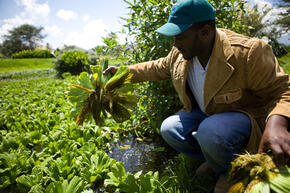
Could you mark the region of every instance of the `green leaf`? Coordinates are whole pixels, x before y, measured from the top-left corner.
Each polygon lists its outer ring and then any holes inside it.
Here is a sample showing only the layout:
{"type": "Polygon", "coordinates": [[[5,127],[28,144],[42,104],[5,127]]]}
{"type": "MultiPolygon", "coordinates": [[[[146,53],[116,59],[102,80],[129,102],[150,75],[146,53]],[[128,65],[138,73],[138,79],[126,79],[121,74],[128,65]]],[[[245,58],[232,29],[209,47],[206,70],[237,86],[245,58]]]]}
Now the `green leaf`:
{"type": "Polygon", "coordinates": [[[124,178],[126,173],[125,170],[124,166],[122,162],[117,162],[112,166],[111,171],[113,174],[117,179],[121,179],[124,178]]]}
{"type": "Polygon", "coordinates": [[[80,103],[84,101],[88,98],[90,93],[84,90],[78,88],[72,87],[71,87],[68,93],[67,92],[68,98],[72,103],[80,103]]]}
{"type": "Polygon", "coordinates": [[[112,171],[108,173],[109,179],[105,179],[104,183],[105,187],[110,186],[118,187],[119,186],[121,182],[123,182],[126,176],[125,170],[124,166],[122,162],[117,162],[112,166],[111,170],[112,171]]]}
{"type": "Polygon", "coordinates": [[[139,99],[139,96],[138,95],[128,94],[119,94],[114,97],[114,101],[115,101],[121,104],[125,107],[130,109],[133,110],[135,109],[139,99]]]}
{"type": "Polygon", "coordinates": [[[80,85],[86,88],[90,89],[94,89],[94,84],[93,86],[89,76],[87,72],[82,72],[79,77],[79,81],[80,85]]]}
{"type": "Polygon", "coordinates": [[[69,183],[68,180],[59,181],[50,183],[47,187],[45,192],[54,193],[80,193],[84,188],[84,183],[82,179],[81,181],[81,178],[77,176],[74,176],[70,181],[69,183]]]}
{"type": "Polygon", "coordinates": [[[129,173],[128,174],[124,182],[120,184],[120,191],[123,192],[133,193],[137,193],[139,192],[139,188],[137,184],[137,182],[133,174],[129,173]]]}
{"type": "Polygon", "coordinates": [[[29,192],[27,193],[41,193],[45,191],[44,187],[40,184],[39,184],[32,186],[29,192]]]}
{"type": "Polygon", "coordinates": [[[96,73],[98,76],[101,71],[101,67],[97,65],[97,66],[90,65],[90,68],[94,75],[96,73]]]}
{"type": "MultiPolygon", "coordinates": [[[[68,183],[65,183],[65,191],[67,193],[78,193],[82,191],[84,187],[84,183],[81,179],[80,177],[76,176],[75,175],[68,185],[66,185],[68,183]]],[[[63,184],[64,186],[64,183],[63,184]]]]}
{"type": "Polygon", "coordinates": [[[144,175],[140,177],[140,181],[141,191],[145,193],[146,192],[151,192],[154,188],[154,186],[152,181],[153,175],[152,177],[152,172],[149,172],[144,175]]]}
{"type": "Polygon", "coordinates": [[[130,111],[120,104],[115,102],[113,102],[113,105],[111,113],[110,111],[109,111],[115,121],[119,123],[123,122],[129,119],[130,117],[130,111]]]}
{"type": "Polygon", "coordinates": [[[160,152],[165,150],[165,148],[163,147],[159,147],[157,148],[151,149],[151,151],[156,152],[160,152]]]}
{"type": "Polygon", "coordinates": [[[247,188],[246,191],[248,193],[270,193],[270,188],[268,183],[266,182],[261,181],[261,182],[256,183],[255,181],[253,185],[250,183],[249,186],[251,188],[247,188]]]}
{"type": "Polygon", "coordinates": [[[7,187],[11,184],[10,178],[7,176],[1,176],[0,178],[0,182],[3,184],[0,184],[0,187],[1,189],[7,187]]]}
{"type": "Polygon", "coordinates": [[[290,171],[287,172],[289,173],[278,173],[276,177],[275,177],[271,180],[270,181],[270,186],[271,190],[272,190],[278,193],[286,192],[290,192],[290,171]]]}
{"type": "Polygon", "coordinates": [[[104,89],[108,91],[112,91],[117,88],[119,88],[125,84],[127,81],[128,83],[128,79],[130,72],[130,70],[125,66],[121,66],[114,75],[106,84],[104,87],[104,89]]]}

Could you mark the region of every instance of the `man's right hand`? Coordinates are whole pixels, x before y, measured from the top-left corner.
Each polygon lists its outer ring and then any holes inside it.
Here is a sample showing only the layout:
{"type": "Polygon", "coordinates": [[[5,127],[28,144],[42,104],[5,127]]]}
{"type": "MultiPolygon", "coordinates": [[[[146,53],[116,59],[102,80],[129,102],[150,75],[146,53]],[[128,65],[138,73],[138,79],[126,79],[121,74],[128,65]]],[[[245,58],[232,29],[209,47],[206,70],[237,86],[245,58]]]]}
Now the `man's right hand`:
{"type": "Polygon", "coordinates": [[[282,168],[286,165],[290,166],[290,134],[288,130],[289,126],[288,125],[288,118],[284,117],[280,115],[272,115],[268,120],[265,131],[264,132],[261,140],[259,149],[258,153],[266,152],[270,149],[271,149],[275,159],[274,161],[278,168],[282,168]]]}
{"type": "Polygon", "coordinates": [[[107,68],[103,73],[105,75],[109,73],[113,76],[117,71],[119,68],[120,67],[111,66],[107,68]]]}

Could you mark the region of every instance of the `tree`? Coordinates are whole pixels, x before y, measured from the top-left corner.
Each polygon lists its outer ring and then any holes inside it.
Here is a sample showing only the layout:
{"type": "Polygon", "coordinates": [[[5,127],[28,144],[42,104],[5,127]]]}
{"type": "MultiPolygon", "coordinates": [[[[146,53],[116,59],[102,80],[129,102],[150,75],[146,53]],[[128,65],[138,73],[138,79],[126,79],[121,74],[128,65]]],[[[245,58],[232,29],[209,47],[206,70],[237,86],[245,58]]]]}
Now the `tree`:
{"type": "MultiPolygon", "coordinates": [[[[285,7],[286,7],[287,11],[286,9],[285,12],[282,12],[278,15],[280,15],[280,17],[276,22],[276,24],[280,25],[282,31],[285,31],[287,33],[289,32],[290,24],[290,8],[289,4],[287,5],[283,6],[283,5],[280,6],[285,7]]],[[[282,1],[287,2],[289,3],[290,1],[290,0],[284,0],[282,1]]]]}
{"type": "Polygon", "coordinates": [[[248,6],[244,11],[240,13],[239,19],[242,25],[247,26],[247,27],[242,30],[243,33],[251,37],[255,37],[267,39],[269,45],[271,45],[274,53],[277,56],[281,56],[287,53],[286,47],[282,45],[278,42],[278,40],[283,32],[282,28],[284,27],[280,28],[276,26],[279,25],[276,19],[275,23],[268,20],[265,20],[265,18],[269,13],[272,9],[273,8],[270,8],[266,5],[263,7],[259,9],[258,5],[254,5],[253,7],[248,6]]]}
{"type": "Polygon", "coordinates": [[[122,47],[121,46],[117,40],[117,36],[116,33],[112,32],[108,34],[107,37],[102,37],[102,39],[105,45],[106,45],[105,48],[105,53],[108,54],[117,55],[122,51],[120,51],[122,47]]]}
{"type": "Polygon", "coordinates": [[[39,45],[45,36],[41,34],[42,29],[43,31],[43,27],[38,28],[34,26],[28,24],[24,24],[20,26],[13,29],[8,32],[8,35],[4,35],[4,40],[2,45],[1,46],[1,53],[6,56],[9,57],[14,53],[24,50],[29,50],[33,49],[39,45]]]}
{"type": "Polygon", "coordinates": [[[239,19],[243,25],[247,26],[247,28],[243,30],[244,31],[242,32],[251,37],[259,37],[265,32],[266,28],[270,25],[269,21],[264,21],[263,23],[263,20],[265,17],[272,9],[266,6],[266,4],[260,11],[257,4],[252,7],[251,7],[248,5],[244,11],[240,14],[239,19]]]}

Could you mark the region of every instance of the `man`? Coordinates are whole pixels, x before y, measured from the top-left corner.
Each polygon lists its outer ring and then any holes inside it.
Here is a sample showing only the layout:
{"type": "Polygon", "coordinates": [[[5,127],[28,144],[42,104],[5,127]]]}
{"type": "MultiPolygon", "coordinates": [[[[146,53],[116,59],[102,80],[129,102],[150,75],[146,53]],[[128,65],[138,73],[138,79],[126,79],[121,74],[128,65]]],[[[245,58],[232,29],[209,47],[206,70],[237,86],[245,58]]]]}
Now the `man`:
{"type": "MultiPolygon", "coordinates": [[[[181,111],[169,117],[162,123],[161,134],[165,141],[178,151],[192,157],[206,159],[197,171],[198,174],[214,171],[219,177],[214,192],[226,192],[228,188],[226,181],[226,174],[235,155],[246,150],[251,153],[264,152],[271,150],[278,168],[290,163],[290,135],[289,131],[290,101],[289,76],[285,74],[279,66],[270,46],[263,41],[256,38],[251,38],[223,29],[216,29],[215,24],[215,9],[205,0],[180,0],[173,6],[167,23],[155,31],[167,36],[174,36],[174,46],[168,56],[157,60],[138,64],[129,67],[133,75],[133,81],[138,82],[152,80],[159,80],[172,79],[174,86],[184,107],[181,111]]],[[[116,72],[117,67],[110,67],[103,73],[116,72]]]]}

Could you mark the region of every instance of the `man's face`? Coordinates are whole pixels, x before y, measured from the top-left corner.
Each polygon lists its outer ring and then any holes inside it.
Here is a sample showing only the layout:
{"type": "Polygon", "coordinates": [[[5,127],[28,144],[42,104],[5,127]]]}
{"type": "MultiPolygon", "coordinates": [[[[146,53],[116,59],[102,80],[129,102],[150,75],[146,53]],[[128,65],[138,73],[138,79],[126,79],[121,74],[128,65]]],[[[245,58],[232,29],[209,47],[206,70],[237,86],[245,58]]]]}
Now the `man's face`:
{"type": "Polygon", "coordinates": [[[175,36],[174,37],[174,46],[178,48],[178,49],[181,53],[182,54],[184,59],[189,60],[198,55],[201,51],[200,51],[202,47],[200,39],[196,30],[189,29],[175,36]]]}

